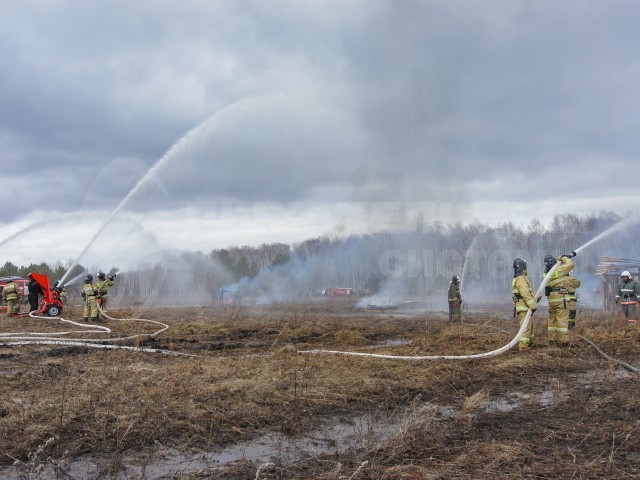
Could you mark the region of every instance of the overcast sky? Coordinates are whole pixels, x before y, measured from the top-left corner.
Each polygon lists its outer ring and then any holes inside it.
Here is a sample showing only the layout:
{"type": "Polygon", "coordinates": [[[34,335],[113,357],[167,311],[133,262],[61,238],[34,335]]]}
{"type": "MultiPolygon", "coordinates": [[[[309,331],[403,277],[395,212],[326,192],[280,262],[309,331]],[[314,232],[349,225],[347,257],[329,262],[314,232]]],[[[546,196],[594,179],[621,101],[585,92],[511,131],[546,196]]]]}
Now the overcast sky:
{"type": "Polygon", "coordinates": [[[128,252],[167,248],[209,250],[219,247],[277,241],[289,243],[321,235],[348,234],[385,228],[414,228],[418,213],[426,220],[528,223],[534,216],[546,222],[559,213],[591,213],[605,209],[622,213],[638,205],[640,105],[640,4],[636,1],[401,0],[131,1],[0,0],[0,200],[0,262],[74,260],[135,185],[142,182],[100,234],[116,243],[89,249],[87,263],[128,252]]]}

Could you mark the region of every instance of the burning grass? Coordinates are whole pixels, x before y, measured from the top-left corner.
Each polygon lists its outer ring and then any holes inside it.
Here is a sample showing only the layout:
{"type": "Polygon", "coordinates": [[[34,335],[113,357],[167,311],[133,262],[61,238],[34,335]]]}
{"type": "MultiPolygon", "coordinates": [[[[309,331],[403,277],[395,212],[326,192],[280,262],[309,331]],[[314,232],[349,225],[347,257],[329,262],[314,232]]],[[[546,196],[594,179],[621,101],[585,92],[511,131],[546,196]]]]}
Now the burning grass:
{"type": "MultiPolygon", "coordinates": [[[[345,349],[402,355],[465,354],[491,350],[507,343],[518,328],[510,318],[468,313],[464,325],[448,325],[443,314],[361,311],[348,302],[221,309],[171,309],[142,312],[119,310],[113,316],[150,318],[170,324],[170,330],[145,345],[196,354],[196,359],[71,347],[29,346],[0,349],[0,461],[8,473],[36,478],[39,466],[63,473],[69,462],[89,457],[100,467],[89,476],[108,478],[125,477],[124,457],[137,452],[141,457],[160,448],[207,452],[249,441],[268,433],[294,439],[314,434],[321,427],[369,414],[389,420],[380,439],[364,431],[354,447],[294,459],[278,458],[258,472],[261,479],[318,478],[567,478],[632,478],[640,473],[639,436],[640,389],[637,375],[605,361],[589,346],[577,340],[568,349],[549,346],[541,334],[540,347],[521,355],[516,350],[492,359],[465,361],[400,361],[330,355],[300,355],[297,351],[316,348],[345,349]],[[387,345],[387,340],[404,340],[399,345],[387,345]]],[[[638,366],[640,342],[624,335],[623,321],[597,313],[582,312],[578,330],[610,355],[638,366]]],[[[260,465],[247,460],[225,465],[171,473],[174,478],[254,478],[260,465]]],[[[31,327],[29,321],[0,319],[2,332],[31,327]]],[[[145,325],[105,322],[118,336],[145,325]]]]}

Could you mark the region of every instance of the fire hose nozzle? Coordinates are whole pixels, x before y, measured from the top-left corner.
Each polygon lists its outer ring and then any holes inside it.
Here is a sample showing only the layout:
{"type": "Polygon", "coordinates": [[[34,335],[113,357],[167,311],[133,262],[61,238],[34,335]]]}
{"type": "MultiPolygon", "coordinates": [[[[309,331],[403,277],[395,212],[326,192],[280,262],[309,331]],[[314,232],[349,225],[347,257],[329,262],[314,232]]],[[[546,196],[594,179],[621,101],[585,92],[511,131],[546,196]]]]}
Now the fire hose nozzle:
{"type": "Polygon", "coordinates": [[[568,258],[571,258],[576,256],[578,254],[574,251],[572,251],[569,253],[562,256],[564,256],[568,258]]]}

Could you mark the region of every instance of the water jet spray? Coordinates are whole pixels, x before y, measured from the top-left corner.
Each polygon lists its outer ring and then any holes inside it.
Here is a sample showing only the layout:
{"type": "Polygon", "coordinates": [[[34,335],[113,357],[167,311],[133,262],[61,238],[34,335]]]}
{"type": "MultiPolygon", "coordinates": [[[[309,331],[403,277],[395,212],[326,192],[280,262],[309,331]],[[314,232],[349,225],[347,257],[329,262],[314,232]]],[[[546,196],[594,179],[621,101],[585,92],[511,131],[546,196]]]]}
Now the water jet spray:
{"type": "Polygon", "coordinates": [[[195,140],[208,132],[211,127],[216,125],[216,122],[223,113],[235,108],[247,100],[241,100],[207,118],[206,120],[188,132],[176,142],[173,145],[147,172],[136,184],[116,207],[99,228],[92,237],[88,243],[60,280],[62,284],[70,272],[77,264],[82,257],[119,212],[120,212],[133,196],[165,165],[176,156],[184,152],[191,144],[195,140]]]}
{"type": "Polygon", "coordinates": [[[636,212],[636,213],[627,218],[622,220],[615,224],[586,243],[575,250],[576,253],[581,251],[595,243],[609,236],[614,233],[619,231],[639,221],[640,219],[640,212],[636,212]]]}

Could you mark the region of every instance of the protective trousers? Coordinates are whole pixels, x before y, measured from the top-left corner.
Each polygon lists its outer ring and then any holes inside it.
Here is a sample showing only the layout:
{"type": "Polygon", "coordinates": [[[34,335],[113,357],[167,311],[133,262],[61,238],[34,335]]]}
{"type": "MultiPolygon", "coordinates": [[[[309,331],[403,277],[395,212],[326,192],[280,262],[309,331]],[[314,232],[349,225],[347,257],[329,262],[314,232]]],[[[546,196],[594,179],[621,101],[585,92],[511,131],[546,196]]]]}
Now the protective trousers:
{"type": "Polygon", "coordinates": [[[622,307],[624,315],[627,320],[637,320],[637,303],[624,303],[623,301],[622,307]]]}
{"type": "Polygon", "coordinates": [[[449,322],[460,322],[461,320],[461,305],[459,301],[449,301],[449,322]]]}
{"type": "Polygon", "coordinates": [[[102,309],[103,313],[107,313],[108,309],[107,310],[108,300],[108,295],[103,294],[103,295],[100,296],[100,308],[102,309]]]}
{"type": "Polygon", "coordinates": [[[20,300],[18,299],[8,299],[6,300],[7,308],[7,316],[12,318],[13,314],[18,314],[20,311],[20,300]]]}
{"type": "MultiPolygon", "coordinates": [[[[527,328],[523,333],[519,341],[519,350],[525,350],[534,345],[535,335],[533,312],[527,328]]],[[[517,315],[519,319],[519,324],[521,328],[528,310],[518,310],[517,315]]]]}
{"type": "Polygon", "coordinates": [[[547,326],[547,334],[549,342],[555,342],[561,344],[566,344],[569,340],[568,334],[569,326],[569,299],[564,296],[565,295],[551,293],[548,299],[549,305],[549,316],[547,326]]]}
{"type": "Polygon", "coordinates": [[[85,297],[84,313],[83,315],[84,319],[88,319],[90,316],[92,320],[97,320],[98,313],[96,296],[90,295],[85,297]]]}

